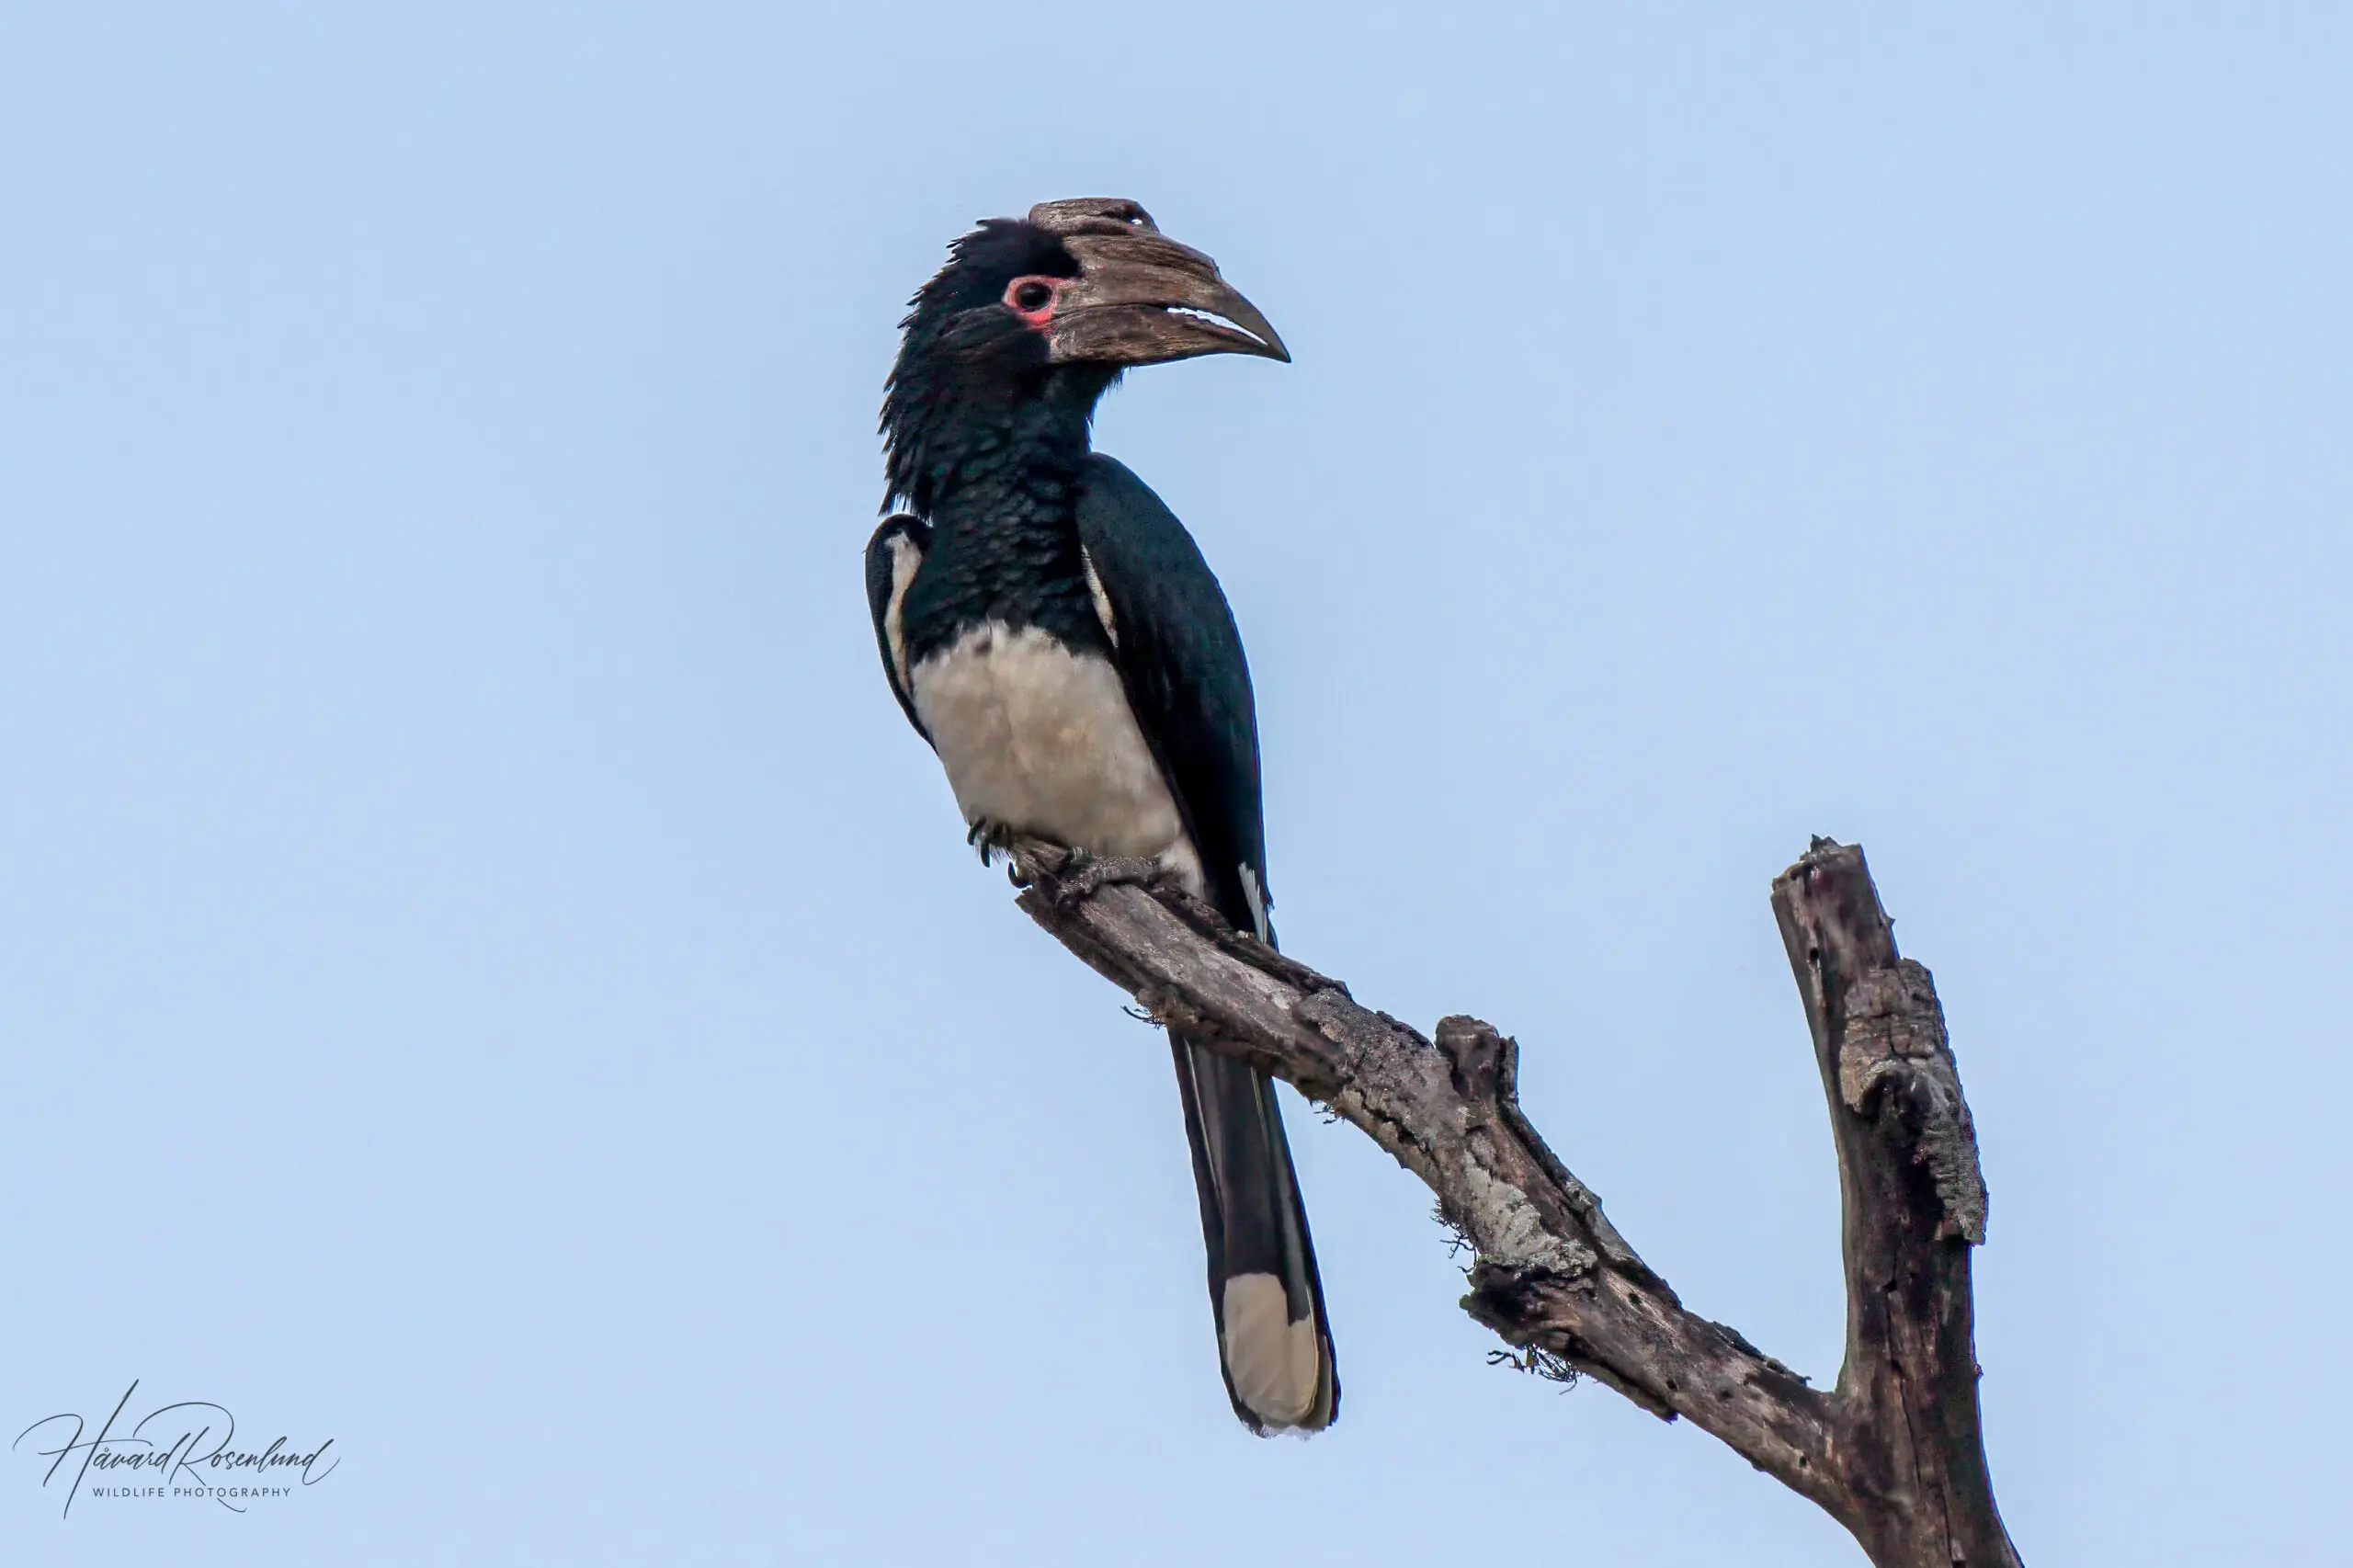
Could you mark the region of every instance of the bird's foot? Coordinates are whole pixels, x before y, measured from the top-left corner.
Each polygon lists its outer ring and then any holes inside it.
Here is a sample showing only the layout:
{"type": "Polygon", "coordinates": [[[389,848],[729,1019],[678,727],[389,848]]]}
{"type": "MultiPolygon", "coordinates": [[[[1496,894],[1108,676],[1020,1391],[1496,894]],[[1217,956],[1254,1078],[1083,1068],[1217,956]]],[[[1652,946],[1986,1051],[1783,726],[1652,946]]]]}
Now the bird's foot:
{"type": "Polygon", "coordinates": [[[967,836],[967,843],[977,849],[982,864],[985,867],[992,865],[994,853],[1009,850],[1013,834],[1006,825],[983,816],[971,823],[967,836]]]}
{"type": "Polygon", "coordinates": [[[1084,850],[1074,848],[1055,879],[1053,899],[1057,907],[1066,913],[1107,886],[1125,883],[1150,888],[1169,873],[1155,858],[1097,857],[1084,850]]]}

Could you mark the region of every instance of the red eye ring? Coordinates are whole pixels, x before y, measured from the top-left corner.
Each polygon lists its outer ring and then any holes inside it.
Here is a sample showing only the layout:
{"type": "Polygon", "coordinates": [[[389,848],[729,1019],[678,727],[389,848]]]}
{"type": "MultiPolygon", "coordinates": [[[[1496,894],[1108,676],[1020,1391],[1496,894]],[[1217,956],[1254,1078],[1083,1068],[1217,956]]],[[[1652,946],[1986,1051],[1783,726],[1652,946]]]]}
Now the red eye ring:
{"type": "Polygon", "coordinates": [[[1003,299],[1004,303],[1032,328],[1042,328],[1051,320],[1058,296],[1060,280],[1051,278],[1032,275],[1015,278],[1007,287],[1003,299]]]}

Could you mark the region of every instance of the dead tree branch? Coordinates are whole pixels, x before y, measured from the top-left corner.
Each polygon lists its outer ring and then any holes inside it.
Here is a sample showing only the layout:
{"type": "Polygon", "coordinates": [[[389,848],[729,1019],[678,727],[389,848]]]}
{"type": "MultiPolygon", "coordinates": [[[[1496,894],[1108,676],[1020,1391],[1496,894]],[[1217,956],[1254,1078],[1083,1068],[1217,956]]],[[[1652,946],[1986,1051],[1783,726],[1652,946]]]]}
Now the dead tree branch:
{"type": "Polygon", "coordinates": [[[1732,1329],[1692,1313],[1611,1226],[1596,1197],[1542,1142],[1518,1103],[1516,1041],[1469,1016],[1440,1019],[1433,1040],[1353,999],[1345,985],[1228,928],[1213,911],[1127,863],[1083,861],[1036,839],[1013,846],[1022,908],[1072,951],[1160,1019],[1287,1081],[1365,1131],[1433,1190],[1442,1217],[1477,1249],[1463,1308],[1513,1347],[1595,1378],[1662,1418],[1686,1417],[1845,1524],[1879,1568],[2014,1568],[2019,1561],[1997,1515],[1983,1449],[1972,1335],[1970,1249],[1984,1239],[1987,1203],[1972,1127],[1928,971],[1899,955],[1859,848],[1822,840],[1773,883],[1772,900],[1813,1036],[1839,1158],[1848,1309],[1846,1362],[1834,1390],[1820,1392],[1732,1329]]]}

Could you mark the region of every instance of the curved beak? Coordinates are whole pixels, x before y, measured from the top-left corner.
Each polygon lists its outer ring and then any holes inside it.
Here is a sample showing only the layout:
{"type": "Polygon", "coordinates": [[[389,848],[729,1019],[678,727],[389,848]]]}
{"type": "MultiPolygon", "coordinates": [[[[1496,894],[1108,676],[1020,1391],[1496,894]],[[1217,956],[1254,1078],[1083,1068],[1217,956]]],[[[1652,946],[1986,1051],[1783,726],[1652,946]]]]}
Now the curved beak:
{"type": "Polygon", "coordinates": [[[1140,206],[1106,198],[1040,204],[1029,220],[1059,233],[1081,271],[1062,291],[1047,333],[1051,360],[1059,363],[1091,362],[1127,367],[1151,365],[1216,353],[1249,354],[1286,362],[1291,358],[1270,323],[1250,301],[1222,279],[1212,258],[1160,234],[1140,206]]]}

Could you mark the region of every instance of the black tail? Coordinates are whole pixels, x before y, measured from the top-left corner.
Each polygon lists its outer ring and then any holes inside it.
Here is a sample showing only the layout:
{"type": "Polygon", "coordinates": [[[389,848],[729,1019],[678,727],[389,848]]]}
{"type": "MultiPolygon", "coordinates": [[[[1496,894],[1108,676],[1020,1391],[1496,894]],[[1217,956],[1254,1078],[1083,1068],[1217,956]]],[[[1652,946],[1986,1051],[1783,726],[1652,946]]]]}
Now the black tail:
{"type": "Polygon", "coordinates": [[[1208,1283],[1218,1330],[1222,1370],[1235,1414],[1255,1431],[1322,1429],[1336,1418],[1339,1396],[1336,1359],[1306,1217],[1270,1078],[1195,1045],[1171,1032],[1196,1175],[1208,1256],[1208,1283]]]}

